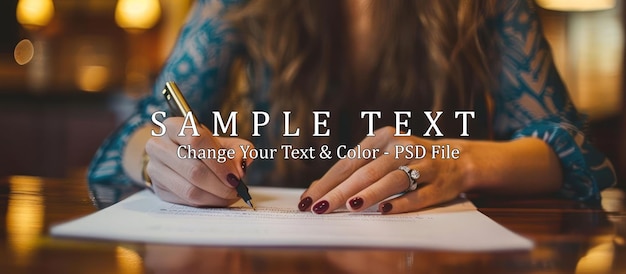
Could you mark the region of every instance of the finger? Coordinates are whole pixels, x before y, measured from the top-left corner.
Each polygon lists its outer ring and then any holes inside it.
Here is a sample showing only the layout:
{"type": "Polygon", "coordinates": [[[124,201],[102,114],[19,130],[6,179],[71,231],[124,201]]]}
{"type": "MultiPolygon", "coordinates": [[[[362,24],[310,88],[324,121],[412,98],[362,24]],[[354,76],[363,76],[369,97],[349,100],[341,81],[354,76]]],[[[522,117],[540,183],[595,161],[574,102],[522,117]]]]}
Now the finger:
{"type": "MultiPolygon", "coordinates": [[[[195,149],[217,149],[224,148],[218,138],[213,137],[211,131],[202,126],[197,128],[199,136],[192,136],[191,132],[187,132],[184,136],[178,136],[179,132],[173,131],[167,131],[168,137],[175,143],[179,145],[189,145],[195,149]]],[[[230,183],[228,178],[234,176],[239,179],[243,176],[243,172],[241,169],[241,163],[238,164],[234,161],[230,159],[223,163],[219,163],[214,159],[208,159],[200,159],[205,165],[211,169],[216,176],[226,187],[232,188],[236,187],[230,183]]],[[[173,117],[165,120],[164,123],[166,127],[181,128],[184,121],[184,119],[180,117],[173,117]]]]}
{"type": "Polygon", "coordinates": [[[368,208],[391,196],[406,190],[409,183],[406,175],[403,171],[397,170],[399,171],[392,171],[375,183],[359,192],[355,195],[346,200],[346,207],[352,211],[360,211],[368,208]]]}
{"type": "Polygon", "coordinates": [[[255,146],[249,141],[244,139],[236,138],[228,138],[221,137],[217,138],[224,148],[231,148],[235,150],[234,159],[236,161],[235,164],[239,169],[238,172],[241,178],[245,175],[247,167],[251,165],[254,160],[250,155],[251,151],[255,150],[255,146]]]}
{"type": "Polygon", "coordinates": [[[379,205],[379,211],[385,214],[390,214],[417,211],[425,208],[449,201],[458,196],[458,192],[450,191],[442,186],[442,184],[430,183],[422,186],[415,191],[410,192],[390,200],[384,202],[379,205]]]}
{"type": "Polygon", "coordinates": [[[425,160],[421,160],[408,167],[420,171],[420,178],[418,181],[422,182],[418,189],[379,204],[379,211],[385,214],[389,214],[416,211],[445,202],[452,200],[462,192],[461,186],[456,183],[461,178],[455,178],[449,173],[444,177],[440,177],[438,170],[448,170],[441,167],[440,162],[425,160]]]}
{"type": "Polygon", "coordinates": [[[153,184],[153,190],[156,196],[158,197],[162,200],[171,203],[177,204],[188,205],[186,201],[174,194],[168,189],[163,187],[163,186],[155,184],[153,184]]]}
{"type": "Polygon", "coordinates": [[[214,196],[212,198],[210,193],[204,193],[208,195],[198,200],[191,200],[181,197],[167,188],[166,186],[159,184],[156,185],[154,185],[153,189],[156,195],[161,199],[167,202],[184,205],[198,207],[208,207],[206,206],[215,207],[225,207],[235,202],[233,201],[224,200],[214,196]]]}
{"type": "MultiPolygon", "coordinates": [[[[409,175],[405,172],[397,168],[379,181],[364,189],[355,195],[349,198],[346,204],[349,210],[360,211],[368,208],[392,196],[407,190],[411,184],[410,183],[409,175]]],[[[430,166],[429,161],[419,161],[415,164],[409,165],[409,169],[413,169],[420,172],[420,177],[415,181],[419,186],[433,179],[432,175],[436,172],[428,172],[424,176],[420,170],[433,170],[426,167],[430,166]]]]}
{"type": "MultiPolygon", "coordinates": [[[[307,200],[315,201],[344,181],[357,170],[374,159],[356,158],[358,159],[343,159],[334,164],[319,180],[313,182],[309,188],[301,195],[301,202],[307,200]]],[[[394,130],[390,127],[386,127],[375,131],[375,137],[367,137],[359,144],[362,149],[377,149],[383,146],[389,142],[389,139],[393,137],[394,130]]]]}
{"type": "Polygon", "coordinates": [[[188,183],[180,174],[174,172],[167,166],[162,163],[158,160],[152,160],[148,163],[147,170],[155,178],[152,182],[156,195],[166,201],[199,207],[200,206],[227,206],[235,201],[235,198],[225,199],[212,194],[201,189],[192,184],[188,183]]]}
{"type": "MultiPolygon", "coordinates": [[[[180,176],[182,180],[218,197],[225,199],[232,199],[236,198],[236,190],[231,186],[225,186],[207,166],[201,161],[197,159],[181,159],[171,154],[178,149],[177,145],[166,138],[151,138],[146,145],[146,151],[150,157],[148,164],[149,168],[151,163],[162,163],[164,169],[168,169],[168,172],[174,173],[180,176]]],[[[158,179],[160,175],[152,175],[149,170],[163,174],[162,170],[147,169],[151,180],[158,179]]]]}
{"type": "MultiPolygon", "coordinates": [[[[331,212],[336,209],[345,204],[349,197],[370,186],[388,175],[398,167],[402,162],[394,159],[392,155],[384,155],[379,158],[368,163],[351,174],[346,180],[324,195],[317,201],[313,204],[312,211],[315,213],[321,214],[327,212],[331,212]]],[[[398,180],[393,181],[397,186],[397,183],[403,184],[398,180]]],[[[400,192],[400,189],[394,193],[393,192],[387,196],[400,192]]]]}

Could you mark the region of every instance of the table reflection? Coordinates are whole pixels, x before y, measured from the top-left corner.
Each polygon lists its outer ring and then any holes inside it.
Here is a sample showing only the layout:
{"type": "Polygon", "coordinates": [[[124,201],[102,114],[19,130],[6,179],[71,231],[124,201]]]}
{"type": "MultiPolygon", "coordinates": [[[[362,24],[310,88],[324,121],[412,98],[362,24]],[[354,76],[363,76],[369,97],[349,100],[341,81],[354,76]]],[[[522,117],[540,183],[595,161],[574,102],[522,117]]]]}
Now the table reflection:
{"type": "Polygon", "coordinates": [[[536,273],[589,273],[626,272],[626,262],[620,259],[625,257],[626,215],[622,193],[605,195],[602,205],[583,205],[574,202],[552,199],[475,199],[480,211],[504,226],[534,241],[535,247],[529,251],[499,252],[454,252],[427,250],[342,248],[215,247],[170,245],[50,238],[48,232],[51,225],[83,216],[96,211],[88,193],[101,198],[94,204],[102,206],[133,192],[127,188],[115,187],[88,190],[84,179],[49,179],[33,177],[15,176],[0,179],[0,233],[0,257],[2,273],[44,272],[65,273],[101,272],[106,273],[189,273],[193,272],[214,273],[292,273],[296,272],[319,273],[469,273],[498,273],[513,272],[536,273]]]}
{"type": "Polygon", "coordinates": [[[26,265],[30,262],[39,240],[43,233],[44,211],[44,197],[41,192],[42,188],[42,182],[39,178],[33,177],[28,177],[14,176],[9,179],[9,184],[11,190],[8,201],[6,221],[6,228],[9,244],[12,251],[13,257],[17,265],[26,265]]]}

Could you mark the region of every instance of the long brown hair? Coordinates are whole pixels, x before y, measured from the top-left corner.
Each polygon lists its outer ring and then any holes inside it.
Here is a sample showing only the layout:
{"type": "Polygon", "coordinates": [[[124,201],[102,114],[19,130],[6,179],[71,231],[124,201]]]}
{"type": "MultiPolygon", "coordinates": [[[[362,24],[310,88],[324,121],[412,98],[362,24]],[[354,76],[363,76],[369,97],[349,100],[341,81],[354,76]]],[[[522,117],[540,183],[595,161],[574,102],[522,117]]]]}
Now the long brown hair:
{"type": "MultiPolygon", "coordinates": [[[[348,96],[336,96],[335,92],[348,92],[353,97],[360,97],[374,103],[362,103],[361,107],[379,109],[400,109],[412,106],[416,109],[418,105],[426,109],[467,109],[473,106],[473,99],[478,95],[486,95],[492,86],[492,68],[497,61],[494,57],[493,32],[488,24],[496,12],[496,0],[430,0],[400,1],[374,0],[369,3],[373,21],[371,31],[376,38],[371,46],[375,65],[367,77],[366,90],[350,90],[356,86],[349,84],[352,79],[346,58],[346,11],[344,2],[335,0],[252,0],[227,16],[240,31],[250,57],[260,67],[267,67],[271,70],[270,91],[274,116],[284,109],[298,109],[302,113],[295,113],[294,124],[299,125],[310,125],[310,111],[317,108],[330,109],[342,108],[352,103],[336,99],[348,96]]],[[[304,126],[304,135],[310,135],[304,126]]]]}

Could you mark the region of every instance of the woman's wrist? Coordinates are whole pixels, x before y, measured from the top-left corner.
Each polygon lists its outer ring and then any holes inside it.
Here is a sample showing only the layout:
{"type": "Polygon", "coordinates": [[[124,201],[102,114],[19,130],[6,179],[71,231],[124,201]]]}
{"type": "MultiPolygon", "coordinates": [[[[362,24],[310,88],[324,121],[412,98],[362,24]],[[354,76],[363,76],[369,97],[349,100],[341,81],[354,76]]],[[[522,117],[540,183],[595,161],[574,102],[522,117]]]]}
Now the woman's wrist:
{"type": "Polygon", "coordinates": [[[475,141],[460,139],[442,139],[437,142],[438,143],[449,145],[454,149],[458,149],[458,159],[447,159],[445,160],[455,161],[455,167],[460,175],[460,183],[462,192],[467,192],[477,188],[477,185],[480,180],[480,173],[479,162],[475,159],[477,158],[475,154],[477,151],[475,141]]]}
{"type": "Polygon", "coordinates": [[[562,180],[560,164],[559,160],[550,147],[541,140],[534,138],[523,138],[514,140],[498,142],[494,141],[464,140],[449,140],[461,151],[457,168],[462,169],[463,175],[461,184],[465,192],[474,191],[508,194],[532,194],[553,192],[559,188],[562,180]]]}
{"type": "Polygon", "coordinates": [[[142,181],[144,182],[145,186],[151,190],[152,190],[152,181],[148,173],[147,168],[150,159],[145,149],[142,158],[142,170],[141,168],[142,181]]]}
{"type": "Polygon", "coordinates": [[[150,132],[153,126],[147,125],[137,129],[129,138],[123,152],[122,164],[125,174],[139,185],[146,185],[143,177],[144,163],[145,145],[150,137],[151,138],[150,132]]]}

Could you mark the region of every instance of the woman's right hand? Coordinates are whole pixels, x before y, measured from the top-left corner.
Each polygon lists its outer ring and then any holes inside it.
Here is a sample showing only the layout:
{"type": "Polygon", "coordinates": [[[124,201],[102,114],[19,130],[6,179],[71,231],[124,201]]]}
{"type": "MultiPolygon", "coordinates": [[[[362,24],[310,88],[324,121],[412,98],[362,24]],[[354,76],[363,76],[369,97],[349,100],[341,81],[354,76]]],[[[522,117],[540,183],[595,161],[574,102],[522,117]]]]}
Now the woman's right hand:
{"type": "Polygon", "coordinates": [[[251,163],[253,159],[245,159],[240,145],[253,147],[249,141],[238,138],[214,137],[212,132],[204,126],[197,126],[199,136],[193,137],[191,130],[185,130],[185,136],[178,136],[185,119],[181,117],[170,117],[163,122],[168,130],[165,135],[160,137],[151,137],[146,144],[145,148],[149,158],[146,168],[147,173],[151,180],[155,194],[162,199],[169,202],[194,206],[227,206],[239,200],[235,189],[236,183],[232,181],[234,175],[238,180],[244,176],[246,167],[251,163]],[[182,159],[178,157],[177,151],[181,145],[189,145],[194,149],[217,149],[222,148],[235,150],[235,155],[233,159],[226,159],[225,163],[220,163],[215,159],[182,159]]]}

